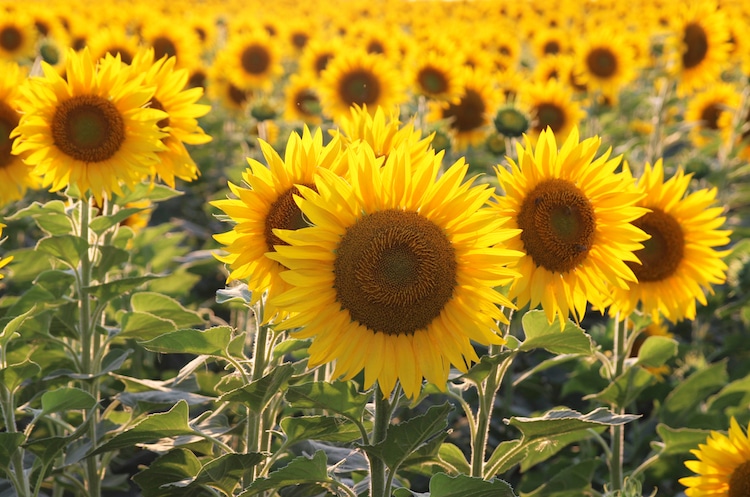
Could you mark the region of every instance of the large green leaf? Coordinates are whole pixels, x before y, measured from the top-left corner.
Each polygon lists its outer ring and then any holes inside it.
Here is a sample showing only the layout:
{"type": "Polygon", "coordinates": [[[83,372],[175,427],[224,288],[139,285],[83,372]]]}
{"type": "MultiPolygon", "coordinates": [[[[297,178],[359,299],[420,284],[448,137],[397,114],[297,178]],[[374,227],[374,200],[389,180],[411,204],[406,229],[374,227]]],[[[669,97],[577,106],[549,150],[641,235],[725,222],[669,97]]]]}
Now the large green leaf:
{"type": "Polygon", "coordinates": [[[61,412],[73,410],[85,410],[90,409],[96,405],[97,401],[92,395],[78,388],[67,387],[48,391],[43,394],[41,398],[41,403],[42,407],[41,414],[45,415],[57,412],[61,412]]]}
{"type": "Polygon", "coordinates": [[[163,497],[181,495],[190,495],[189,491],[183,487],[193,480],[201,470],[202,465],[196,456],[187,449],[178,448],[170,451],[156,459],[147,467],[132,477],[142,491],[143,497],[163,497]],[[169,485],[180,483],[182,487],[169,485]]]}
{"type": "Polygon", "coordinates": [[[27,359],[20,363],[12,364],[7,367],[0,370],[0,384],[4,385],[10,392],[14,392],[25,380],[35,377],[41,373],[41,369],[39,365],[27,359]]]}
{"type": "Polygon", "coordinates": [[[202,484],[220,488],[228,496],[234,495],[234,492],[242,478],[249,469],[263,461],[267,457],[258,453],[233,453],[223,455],[206,463],[202,468],[195,480],[195,484],[202,484]]]}
{"type": "Polygon", "coordinates": [[[131,298],[131,306],[133,311],[147,313],[151,314],[163,319],[167,319],[175,323],[176,326],[183,327],[195,326],[204,323],[203,318],[197,313],[182,306],[178,301],[160,293],[150,292],[140,292],[135,294],[131,298]]]}
{"type": "Polygon", "coordinates": [[[0,469],[5,470],[9,468],[13,455],[18,448],[23,443],[26,438],[23,433],[18,433],[0,432],[0,469]]]}
{"type": "Polygon", "coordinates": [[[431,478],[429,486],[430,490],[430,497],[517,497],[511,486],[506,482],[499,479],[485,480],[481,478],[473,477],[466,475],[450,476],[444,473],[437,473],[431,478]]]}
{"type": "Polygon", "coordinates": [[[391,471],[395,471],[410,455],[435,436],[445,433],[448,425],[448,413],[454,408],[448,403],[432,406],[424,413],[399,424],[389,426],[384,440],[374,445],[363,445],[362,449],[384,461],[391,471]]]}
{"type": "Polygon", "coordinates": [[[0,320],[0,322],[3,326],[2,330],[0,333],[0,348],[6,347],[9,341],[14,338],[20,336],[17,332],[26,320],[35,312],[36,308],[33,307],[22,314],[16,316],[11,319],[7,319],[0,320]]]}
{"type": "Polygon", "coordinates": [[[135,338],[144,341],[152,340],[166,333],[175,331],[177,327],[171,320],[161,318],[151,314],[142,312],[130,312],[122,315],[122,325],[120,333],[117,335],[121,338],[135,338]]]}
{"type": "Polygon", "coordinates": [[[109,216],[103,215],[98,216],[91,220],[90,225],[91,230],[98,235],[100,235],[113,226],[118,224],[132,215],[145,210],[144,208],[132,207],[124,208],[109,216]]]}
{"type": "Polygon", "coordinates": [[[294,373],[294,366],[290,363],[285,363],[275,368],[269,373],[258,380],[226,393],[219,398],[219,402],[241,402],[247,405],[255,412],[262,412],[270,400],[278,393],[283,391],[294,373]]]}
{"type": "MultiPolygon", "coordinates": [[[[592,437],[591,429],[587,429],[546,437],[530,448],[523,459],[520,468],[521,472],[525,472],[534,466],[547,460],[569,445],[592,437]]],[[[597,428],[596,431],[602,431],[604,428],[597,428]]]]}
{"type": "Polygon", "coordinates": [[[655,441],[651,442],[652,448],[659,451],[660,456],[676,454],[681,455],[688,455],[690,450],[697,449],[699,444],[704,444],[711,432],[710,430],[683,428],[672,428],[664,424],[659,423],[656,428],[657,433],[662,441],[655,441]]]}
{"type": "Polygon", "coordinates": [[[189,407],[186,401],[180,399],[174,407],[167,412],[149,415],[130,429],[116,435],[91,453],[93,455],[128,447],[143,443],[156,441],[160,439],[185,435],[193,435],[197,434],[188,424],[189,407]]]}
{"type": "Polygon", "coordinates": [[[65,263],[70,267],[75,268],[88,249],[89,246],[86,240],[74,235],[57,235],[40,239],[37,243],[35,250],[39,252],[52,256],[65,263]]]}
{"type": "Polygon", "coordinates": [[[65,213],[66,208],[64,203],[59,200],[53,200],[43,204],[38,202],[34,202],[29,206],[16,212],[7,218],[9,220],[16,220],[31,217],[42,230],[50,235],[62,235],[72,233],[73,227],[70,216],[65,213]]]}
{"type": "Polygon", "coordinates": [[[57,299],[67,296],[75,283],[75,276],[71,271],[53,270],[41,272],[34,281],[34,284],[42,287],[52,294],[57,299]]]}
{"type": "Polygon", "coordinates": [[[595,469],[599,464],[598,460],[591,459],[573,464],[564,471],[557,473],[545,483],[530,493],[521,492],[521,497],[580,497],[584,495],[590,495],[588,491],[591,487],[591,483],[595,469]]]}
{"type": "Polygon", "coordinates": [[[679,383],[665,399],[661,409],[659,417],[660,421],[676,427],[685,425],[697,411],[697,407],[712,393],[724,387],[728,382],[728,375],[726,369],[726,361],[722,361],[710,365],[703,369],[697,371],[679,383]]]}
{"type": "Polygon", "coordinates": [[[739,408],[743,409],[750,404],[750,374],[731,382],[723,387],[718,393],[709,397],[706,401],[706,407],[708,412],[726,412],[727,410],[739,408]]]}
{"type": "Polygon", "coordinates": [[[143,284],[160,277],[156,275],[145,275],[141,276],[119,279],[98,285],[87,287],[89,292],[103,301],[109,301],[139,287],[143,284]]]}
{"type": "Polygon", "coordinates": [[[249,497],[268,490],[278,490],[287,486],[313,483],[326,484],[332,481],[327,471],[327,457],[324,451],[319,450],[315,452],[312,458],[301,456],[294,459],[286,466],[269,474],[268,477],[256,479],[253,483],[242,492],[239,497],[249,497]]]}
{"type": "Polygon", "coordinates": [[[106,279],[108,272],[114,268],[118,268],[127,262],[130,257],[130,252],[126,250],[110,245],[106,245],[98,247],[99,253],[99,257],[95,265],[92,269],[92,275],[95,280],[102,281],[106,279]]]}
{"type": "Polygon", "coordinates": [[[292,407],[303,409],[321,409],[347,417],[354,420],[359,420],[369,399],[367,395],[360,393],[353,382],[332,381],[334,382],[313,382],[290,386],[286,393],[286,398],[292,407]]]}
{"type": "Polygon", "coordinates": [[[605,404],[608,404],[620,407],[624,407],[635,401],[643,390],[655,382],[655,376],[640,366],[635,365],[629,368],[600,392],[582,397],[586,400],[593,399],[605,404]]]}
{"type": "Polygon", "coordinates": [[[123,206],[130,202],[134,202],[144,200],[149,200],[153,202],[157,202],[164,201],[182,195],[183,193],[168,186],[154,183],[140,183],[129,189],[123,189],[124,195],[120,197],[115,198],[116,203],[123,206]]]}
{"type": "Polygon", "coordinates": [[[658,367],[664,365],[670,359],[676,355],[678,350],[678,344],[674,339],[664,336],[648,336],[639,349],[637,363],[645,367],[658,367]]]}
{"type": "Polygon", "coordinates": [[[478,385],[487,378],[492,370],[505,361],[512,361],[515,355],[515,352],[506,350],[494,355],[490,355],[486,354],[481,357],[480,362],[472,366],[467,373],[461,375],[451,380],[453,383],[460,383],[464,381],[469,381],[478,385]]]}
{"type": "Polygon", "coordinates": [[[164,334],[150,340],[142,342],[141,345],[148,350],[161,353],[185,353],[199,355],[208,355],[222,357],[227,357],[227,349],[232,337],[232,328],[228,326],[219,326],[204,330],[192,329],[183,329],[164,334]]]}
{"type": "Polygon", "coordinates": [[[315,416],[287,417],[280,421],[280,425],[287,438],[286,444],[290,445],[299,441],[310,440],[316,440],[332,442],[353,442],[361,439],[361,433],[356,424],[345,418],[319,415],[315,416]]]}
{"type": "Polygon", "coordinates": [[[562,330],[557,320],[550,324],[547,320],[544,312],[540,310],[532,310],[525,313],[522,319],[522,324],[525,335],[525,339],[518,349],[522,351],[529,351],[539,347],[555,354],[582,354],[589,355],[593,353],[594,347],[591,338],[578,326],[568,320],[562,330]]]}

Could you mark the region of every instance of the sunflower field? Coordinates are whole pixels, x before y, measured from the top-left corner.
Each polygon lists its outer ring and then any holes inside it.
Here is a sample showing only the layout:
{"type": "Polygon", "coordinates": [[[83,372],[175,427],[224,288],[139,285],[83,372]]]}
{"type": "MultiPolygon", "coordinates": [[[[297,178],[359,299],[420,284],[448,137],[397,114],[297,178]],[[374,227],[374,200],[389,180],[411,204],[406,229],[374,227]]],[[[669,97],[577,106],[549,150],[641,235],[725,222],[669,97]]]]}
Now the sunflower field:
{"type": "Polygon", "coordinates": [[[750,222],[750,3],[742,0],[551,0],[322,0],[318,2],[213,0],[0,1],[0,497],[750,497],[750,222]]]}

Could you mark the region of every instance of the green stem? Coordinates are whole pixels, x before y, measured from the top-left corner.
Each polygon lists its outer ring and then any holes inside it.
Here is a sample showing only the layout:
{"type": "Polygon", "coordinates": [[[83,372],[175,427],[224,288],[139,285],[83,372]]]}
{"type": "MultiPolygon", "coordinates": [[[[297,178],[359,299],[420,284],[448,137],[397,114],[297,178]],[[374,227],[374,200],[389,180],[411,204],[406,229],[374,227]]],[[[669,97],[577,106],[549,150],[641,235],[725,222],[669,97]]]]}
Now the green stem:
{"type": "MultiPolygon", "coordinates": [[[[98,353],[99,340],[92,325],[91,298],[88,289],[91,283],[92,266],[89,247],[90,199],[81,199],[80,228],[80,236],[85,242],[86,249],[81,256],[78,294],[79,298],[79,320],[81,344],[81,365],[83,374],[95,375],[95,359],[98,353]]],[[[86,459],[86,483],[89,497],[101,497],[101,475],[99,469],[99,457],[91,456],[86,459]]],[[[98,437],[97,433],[98,415],[98,410],[95,406],[88,415],[94,417],[89,424],[89,437],[92,445],[92,449],[96,448],[98,437]]],[[[93,379],[83,385],[86,390],[95,398],[98,404],[99,398],[98,381],[93,379]]]]}
{"type": "MultiPolygon", "coordinates": [[[[611,431],[610,470],[610,476],[611,490],[618,491],[623,488],[624,433],[624,426],[620,424],[612,426],[611,431]]],[[[625,323],[621,322],[619,314],[615,317],[614,328],[614,334],[613,361],[615,368],[613,380],[615,380],[623,373],[626,356],[627,328],[625,323]]],[[[612,410],[619,414],[624,414],[624,406],[612,404],[612,410]]]]}
{"type": "MultiPolygon", "coordinates": [[[[389,400],[383,396],[380,386],[377,383],[373,391],[374,401],[374,422],[373,431],[371,439],[373,445],[385,440],[390,421],[392,409],[389,400]]],[[[380,458],[369,453],[367,455],[370,467],[370,497],[390,497],[390,488],[386,488],[386,466],[384,461],[380,458]]]]}

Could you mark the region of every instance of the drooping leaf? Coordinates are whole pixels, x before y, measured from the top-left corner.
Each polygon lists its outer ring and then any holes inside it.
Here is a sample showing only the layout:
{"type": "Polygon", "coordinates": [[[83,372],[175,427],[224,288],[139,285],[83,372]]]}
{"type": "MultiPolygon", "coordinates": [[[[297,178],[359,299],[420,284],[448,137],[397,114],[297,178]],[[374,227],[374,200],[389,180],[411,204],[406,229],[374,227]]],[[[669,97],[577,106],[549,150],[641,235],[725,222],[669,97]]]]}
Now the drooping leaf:
{"type": "Polygon", "coordinates": [[[287,486],[314,483],[325,484],[332,481],[327,471],[327,458],[325,452],[321,451],[316,451],[312,458],[301,456],[294,459],[286,466],[269,474],[268,477],[256,479],[253,483],[242,492],[239,497],[249,497],[268,490],[278,490],[287,486]]]}
{"type": "Polygon", "coordinates": [[[228,326],[219,326],[204,330],[192,329],[183,329],[164,334],[147,341],[141,342],[142,346],[148,350],[161,353],[186,353],[198,355],[208,355],[222,357],[226,357],[226,349],[232,337],[232,328],[228,326]]]}
{"type": "Polygon", "coordinates": [[[460,448],[454,444],[445,442],[442,443],[438,452],[438,457],[442,464],[440,465],[451,467],[451,475],[460,474],[470,474],[470,465],[460,448]]]}
{"type": "Polygon", "coordinates": [[[429,488],[430,490],[430,497],[517,497],[511,486],[506,482],[499,479],[485,480],[481,478],[464,475],[450,476],[444,473],[437,473],[430,480],[429,488]]]}
{"type": "Polygon", "coordinates": [[[185,435],[193,435],[197,433],[188,425],[188,418],[189,410],[187,402],[180,400],[173,408],[164,413],[151,414],[131,428],[116,435],[96,449],[89,455],[94,455],[157,440],[164,438],[185,435]]]}
{"type": "Polygon", "coordinates": [[[290,445],[299,441],[308,440],[318,440],[332,442],[351,442],[359,440],[362,436],[360,431],[356,424],[345,418],[318,415],[314,416],[286,417],[280,421],[280,425],[287,438],[286,443],[290,445]]]}
{"type": "Polygon", "coordinates": [[[241,402],[247,405],[255,412],[261,412],[274,395],[283,390],[294,373],[294,366],[288,362],[275,368],[269,373],[258,380],[226,393],[219,398],[219,402],[241,402]]]}
{"type": "Polygon", "coordinates": [[[595,394],[585,396],[584,400],[594,399],[602,403],[623,407],[628,405],[636,400],[641,392],[656,381],[654,375],[638,365],[634,365],[628,369],[601,391],[595,394]]]}
{"type": "Polygon", "coordinates": [[[515,355],[515,351],[502,351],[500,354],[490,355],[487,354],[482,356],[479,363],[474,364],[467,373],[461,375],[451,380],[454,383],[460,383],[464,381],[469,381],[475,384],[479,384],[487,378],[491,371],[504,361],[512,361],[515,355]]]}
{"type": "Polygon", "coordinates": [[[527,443],[532,440],[540,439],[547,436],[562,434],[589,428],[606,427],[625,424],[640,418],[641,415],[615,414],[605,408],[601,407],[585,415],[570,409],[553,410],[540,417],[513,417],[508,421],[509,425],[517,427],[522,432],[524,440],[527,443]]]}
{"type": "Polygon", "coordinates": [[[47,391],[42,395],[41,400],[42,409],[41,414],[45,415],[57,412],[62,412],[72,410],[83,410],[90,409],[96,405],[96,399],[89,393],[77,388],[69,387],[65,387],[47,391]]]}
{"type": "Polygon", "coordinates": [[[522,325],[526,338],[518,349],[522,351],[529,351],[536,348],[542,348],[554,354],[583,354],[588,355],[592,354],[594,349],[591,337],[569,319],[561,331],[558,321],[549,324],[543,310],[532,310],[525,313],[522,319],[522,325]]]}
{"type": "Polygon", "coordinates": [[[6,432],[0,432],[0,469],[6,470],[9,468],[12,457],[15,452],[25,440],[24,434],[16,432],[12,433],[6,432]]]}
{"type": "Polygon", "coordinates": [[[143,497],[161,497],[185,494],[185,490],[178,485],[170,488],[168,484],[177,484],[182,483],[183,487],[191,483],[203,467],[197,457],[188,449],[176,448],[159,457],[143,470],[136,474],[132,478],[142,490],[143,497]]]}
{"type": "Polygon", "coordinates": [[[389,426],[384,440],[376,444],[362,446],[363,450],[378,457],[384,461],[388,468],[394,471],[399,467],[401,463],[424,444],[434,437],[445,432],[448,425],[448,413],[454,408],[448,403],[432,406],[423,413],[399,424],[389,426]]]}
{"type": "Polygon", "coordinates": [[[662,441],[655,441],[651,442],[652,449],[659,450],[659,456],[678,454],[687,456],[690,450],[698,448],[698,444],[706,443],[706,441],[711,432],[711,430],[683,428],[673,428],[661,423],[656,426],[657,433],[662,441]]]}
{"type": "Polygon", "coordinates": [[[65,234],[47,237],[40,239],[37,243],[35,250],[39,252],[52,256],[73,268],[77,266],[80,260],[89,248],[86,240],[77,236],[65,234]]]}
{"type": "Polygon", "coordinates": [[[227,288],[216,290],[216,302],[219,304],[224,304],[230,302],[236,302],[248,305],[252,302],[252,293],[248,288],[247,284],[238,284],[227,288]]]}
{"type": "Polygon", "coordinates": [[[334,382],[313,382],[290,386],[286,393],[286,399],[293,407],[303,409],[323,409],[329,412],[336,413],[354,420],[359,420],[369,400],[368,396],[359,392],[353,382],[332,381],[334,382]]]}
{"type": "Polygon", "coordinates": [[[673,427],[683,426],[696,411],[697,406],[712,393],[724,387],[728,381],[728,375],[726,369],[726,360],[710,365],[693,373],[675,387],[665,399],[660,412],[659,420],[673,427]]]}
{"type": "Polygon", "coordinates": [[[648,336],[639,349],[637,363],[646,367],[658,367],[664,365],[670,359],[676,355],[678,350],[678,344],[674,339],[664,336],[648,336]]]}

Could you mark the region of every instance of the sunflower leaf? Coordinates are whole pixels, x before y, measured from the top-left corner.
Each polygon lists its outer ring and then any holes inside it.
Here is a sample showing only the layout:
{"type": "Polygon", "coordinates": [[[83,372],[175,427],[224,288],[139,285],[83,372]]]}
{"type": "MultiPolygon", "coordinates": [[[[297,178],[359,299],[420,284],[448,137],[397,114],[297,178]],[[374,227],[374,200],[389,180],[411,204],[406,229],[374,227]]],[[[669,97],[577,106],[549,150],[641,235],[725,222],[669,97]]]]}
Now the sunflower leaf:
{"type": "Polygon", "coordinates": [[[27,359],[20,363],[10,365],[0,370],[0,382],[12,393],[26,380],[34,377],[41,373],[41,369],[39,365],[27,359]]]}
{"type": "Polygon", "coordinates": [[[539,310],[532,310],[525,313],[522,319],[522,324],[525,335],[525,341],[520,345],[519,350],[528,351],[538,348],[542,348],[554,354],[582,354],[589,355],[593,354],[594,348],[591,337],[578,326],[568,319],[562,331],[558,322],[549,323],[543,311],[539,310]]]}
{"type": "Polygon", "coordinates": [[[636,365],[629,368],[612,382],[607,387],[595,394],[591,394],[583,397],[584,400],[596,400],[602,403],[623,407],[636,400],[639,394],[646,388],[656,381],[655,376],[640,366],[636,365]]]}
{"type": "Polygon", "coordinates": [[[663,336],[648,336],[639,349],[637,364],[647,367],[658,367],[664,365],[664,363],[677,354],[678,348],[678,344],[674,339],[663,336]]]}
{"type": "Polygon", "coordinates": [[[218,457],[206,463],[201,469],[194,481],[195,484],[206,485],[219,488],[227,495],[233,495],[238,484],[248,470],[261,462],[267,457],[259,453],[229,453],[218,457]]]}
{"type": "Polygon", "coordinates": [[[324,451],[320,450],[315,452],[312,458],[301,456],[294,459],[286,466],[269,474],[268,477],[256,479],[253,483],[242,492],[239,497],[249,497],[268,490],[277,490],[281,488],[293,485],[310,484],[325,484],[331,482],[332,480],[327,471],[327,457],[324,451]]]}
{"type": "Polygon", "coordinates": [[[93,451],[90,456],[127,447],[131,447],[138,444],[155,441],[164,438],[185,435],[195,435],[196,433],[188,424],[189,407],[186,401],[180,400],[168,412],[151,414],[131,428],[116,435],[93,451]]]}
{"type": "Polygon", "coordinates": [[[147,467],[131,478],[140,486],[144,497],[151,497],[182,496],[189,495],[184,486],[193,480],[201,469],[201,463],[192,451],[185,449],[177,448],[166,453],[155,460],[147,467]]]}
{"type": "Polygon", "coordinates": [[[117,204],[123,206],[130,202],[134,202],[148,200],[155,202],[165,201],[184,194],[165,185],[150,183],[139,183],[129,191],[123,187],[124,196],[115,198],[117,204]]]}
{"type": "Polygon", "coordinates": [[[530,493],[523,493],[524,497],[577,497],[590,494],[585,490],[590,490],[592,477],[595,470],[600,461],[593,459],[588,459],[573,465],[565,470],[556,474],[543,484],[530,493]]]}
{"type": "MultiPolygon", "coordinates": [[[[353,442],[361,439],[362,435],[356,424],[349,420],[344,418],[320,415],[314,416],[287,417],[281,420],[280,425],[287,438],[286,443],[288,445],[304,440],[315,440],[333,442],[353,442]]],[[[364,427],[367,429],[371,427],[371,422],[364,427]]]]}
{"type": "Polygon", "coordinates": [[[81,410],[90,409],[96,405],[96,399],[88,393],[80,389],[79,388],[60,388],[46,392],[41,396],[42,415],[72,410],[81,410]]]}
{"type": "Polygon", "coordinates": [[[147,282],[160,277],[157,275],[146,275],[134,277],[118,279],[113,281],[97,285],[87,287],[90,293],[103,301],[108,301],[138,287],[147,282]]]}
{"type": "Polygon", "coordinates": [[[454,383],[459,383],[467,381],[478,385],[488,377],[490,373],[502,363],[506,361],[512,361],[515,356],[515,351],[507,351],[507,350],[495,355],[482,355],[480,362],[471,367],[468,372],[450,380],[454,383]]]}
{"type": "Polygon", "coordinates": [[[506,481],[498,479],[486,480],[481,478],[464,475],[450,476],[444,473],[437,473],[431,478],[429,486],[431,497],[517,497],[512,488],[506,481]]]}
{"type": "Polygon", "coordinates": [[[34,202],[29,206],[16,212],[11,216],[5,218],[10,221],[31,217],[44,232],[51,236],[72,234],[73,230],[73,226],[70,217],[65,214],[65,204],[59,200],[53,200],[44,204],[38,202],[34,202]]]}
{"type": "Polygon", "coordinates": [[[651,447],[659,453],[659,456],[672,455],[687,455],[689,451],[698,447],[698,444],[705,443],[712,430],[684,428],[672,428],[662,423],[656,426],[656,431],[662,441],[651,441],[651,447]]]}
{"type": "Polygon", "coordinates": [[[294,366],[290,363],[285,363],[275,368],[271,372],[259,379],[241,387],[224,394],[219,398],[219,402],[229,402],[227,401],[241,402],[247,405],[255,412],[262,412],[268,403],[276,393],[283,391],[287,386],[289,380],[294,373],[294,366]]]}
{"type": "Polygon", "coordinates": [[[203,319],[198,313],[184,307],[176,300],[156,292],[140,292],[133,295],[130,302],[134,311],[149,313],[163,319],[167,319],[173,322],[180,327],[194,326],[204,323],[203,319]]]}
{"type": "Polygon", "coordinates": [[[89,248],[86,240],[74,235],[64,234],[62,235],[46,237],[38,241],[35,250],[50,255],[63,262],[71,268],[75,268],[78,264],[81,258],[89,248]]]}
{"type": "Polygon", "coordinates": [[[723,360],[697,371],[678,384],[665,399],[661,409],[659,418],[661,422],[667,422],[672,426],[684,426],[688,421],[690,417],[698,412],[697,406],[701,403],[711,394],[724,387],[728,382],[727,361],[723,360]]]}
{"type": "Polygon", "coordinates": [[[17,433],[0,432],[0,469],[7,470],[9,467],[11,459],[14,453],[21,445],[25,441],[25,436],[21,433],[17,433]]]}
{"type": "Polygon", "coordinates": [[[227,357],[227,348],[232,338],[232,328],[228,326],[217,326],[205,330],[191,329],[182,329],[164,334],[140,343],[145,348],[153,352],[166,353],[185,353],[199,355],[208,355],[222,357],[227,357]]]}
{"type": "Polygon", "coordinates": [[[425,413],[398,424],[389,426],[384,440],[376,444],[361,446],[367,453],[383,460],[391,471],[396,471],[401,464],[412,454],[434,437],[445,433],[448,425],[448,414],[453,408],[450,403],[429,407],[425,413]]]}
{"type": "Polygon", "coordinates": [[[367,395],[360,393],[353,382],[335,381],[331,382],[313,382],[290,386],[285,397],[292,407],[304,409],[321,409],[341,415],[353,420],[359,420],[369,399],[367,395]]]}
{"type": "Polygon", "coordinates": [[[90,226],[91,230],[98,235],[100,235],[113,226],[118,224],[132,215],[133,215],[146,209],[143,208],[130,207],[122,209],[112,215],[106,216],[107,215],[98,216],[91,221],[90,226]]]}

